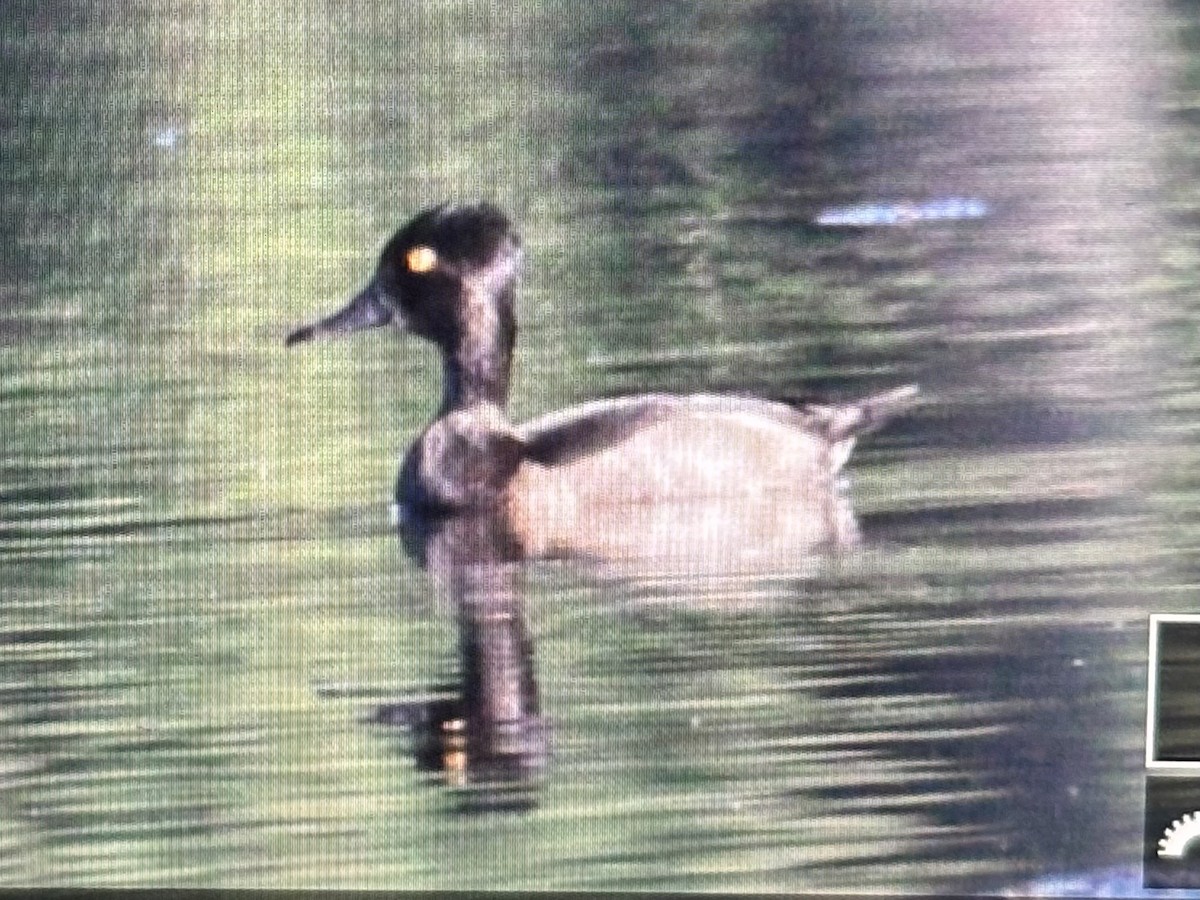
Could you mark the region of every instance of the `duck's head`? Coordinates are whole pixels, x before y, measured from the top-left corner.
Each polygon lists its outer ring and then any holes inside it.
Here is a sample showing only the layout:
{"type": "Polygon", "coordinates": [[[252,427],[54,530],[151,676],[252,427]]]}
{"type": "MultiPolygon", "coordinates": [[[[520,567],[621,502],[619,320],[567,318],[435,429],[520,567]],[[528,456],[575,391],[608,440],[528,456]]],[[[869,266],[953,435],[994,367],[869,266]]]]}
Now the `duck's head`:
{"type": "Polygon", "coordinates": [[[442,205],[423,211],[396,232],[383,248],[372,279],[345,307],[324,318],[295,329],[286,339],[287,347],[316,338],[336,336],[390,324],[434,342],[441,350],[447,366],[447,403],[454,406],[478,397],[503,403],[516,329],[515,287],[522,254],[520,240],[506,216],[489,203],[454,206],[442,205]]]}

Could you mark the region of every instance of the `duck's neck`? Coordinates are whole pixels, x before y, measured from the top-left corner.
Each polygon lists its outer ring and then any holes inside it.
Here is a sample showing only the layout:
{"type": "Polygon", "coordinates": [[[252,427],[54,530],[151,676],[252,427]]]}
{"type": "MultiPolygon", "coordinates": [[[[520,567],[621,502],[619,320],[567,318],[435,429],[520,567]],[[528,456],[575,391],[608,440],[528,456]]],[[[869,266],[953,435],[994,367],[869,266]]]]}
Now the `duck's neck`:
{"type": "Polygon", "coordinates": [[[504,408],[508,398],[510,361],[507,357],[497,362],[494,358],[490,363],[477,356],[455,354],[444,359],[443,396],[440,415],[481,402],[488,402],[504,408]]]}
{"type": "Polygon", "coordinates": [[[513,350],[516,330],[511,297],[507,296],[499,303],[492,302],[478,305],[468,304],[461,330],[461,337],[444,357],[442,415],[481,402],[493,403],[503,409],[507,403],[513,350]]]}

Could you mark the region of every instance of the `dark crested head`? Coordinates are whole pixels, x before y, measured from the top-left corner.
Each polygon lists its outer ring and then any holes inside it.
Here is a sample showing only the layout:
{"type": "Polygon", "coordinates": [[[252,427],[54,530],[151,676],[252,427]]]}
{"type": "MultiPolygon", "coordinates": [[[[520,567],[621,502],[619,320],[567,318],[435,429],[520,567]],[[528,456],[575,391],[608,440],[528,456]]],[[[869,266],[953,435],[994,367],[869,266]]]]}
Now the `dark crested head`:
{"type": "Polygon", "coordinates": [[[417,274],[440,270],[452,270],[464,274],[484,270],[519,247],[519,242],[508,219],[503,212],[491,204],[481,202],[467,205],[442,204],[421,212],[398,230],[388,242],[381,253],[379,266],[417,274]],[[437,258],[424,256],[419,252],[411,259],[410,254],[425,247],[437,253],[437,258]]]}
{"type": "Polygon", "coordinates": [[[396,307],[407,329],[448,348],[465,339],[473,329],[498,325],[491,311],[501,311],[504,319],[512,318],[513,290],[521,257],[520,242],[504,213],[487,203],[462,206],[439,206],[421,213],[390,238],[381,253],[374,281],[381,294],[396,307]]]}
{"type": "Polygon", "coordinates": [[[505,214],[487,202],[464,205],[441,205],[421,212],[400,229],[383,247],[373,279],[347,306],[325,318],[293,331],[286,340],[288,346],[318,337],[338,335],[391,323],[431,340],[452,354],[463,342],[492,343],[491,337],[510,346],[515,334],[514,289],[521,258],[520,241],[505,214]]]}

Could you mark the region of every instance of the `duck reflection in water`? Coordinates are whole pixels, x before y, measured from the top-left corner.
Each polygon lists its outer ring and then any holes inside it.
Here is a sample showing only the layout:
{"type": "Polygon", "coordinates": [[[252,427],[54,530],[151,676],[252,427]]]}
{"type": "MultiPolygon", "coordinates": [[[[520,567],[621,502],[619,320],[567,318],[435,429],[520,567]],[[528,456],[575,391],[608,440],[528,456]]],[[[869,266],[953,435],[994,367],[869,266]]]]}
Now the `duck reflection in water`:
{"type": "Polygon", "coordinates": [[[575,558],[651,571],[752,572],[788,567],[818,550],[852,545],[859,535],[840,475],[857,436],[879,426],[914,402],[916,387],[907,385],[846,404],[797,406],[742,395],[653,393],[584,403],[515,426],[505,412],[517,329],[515,296],[522,255],[521,242],[505,214],[487,203],[430,208],[416,216],[386,243],[371,281],[342,310],[290,333],[287,345],[391,324],[431,341],[443,354],[443,394],[438,413],[410,449],[403,463],[396,491],[397,517],[408,549],[449,586],[464,626],[464,646],[486,645],[483,680],[497,679],[525,698],[524,705],[500,698],[493,686],[476,685],[490,699],[451,729],[466,732],[467,758],[479,722],[538,716],[532,679],[490,670],[509,668],[526,636],[498,640],[496,628],[479,630],[481,621],[522,620],[511,564],[530,559],[575,558]]]}

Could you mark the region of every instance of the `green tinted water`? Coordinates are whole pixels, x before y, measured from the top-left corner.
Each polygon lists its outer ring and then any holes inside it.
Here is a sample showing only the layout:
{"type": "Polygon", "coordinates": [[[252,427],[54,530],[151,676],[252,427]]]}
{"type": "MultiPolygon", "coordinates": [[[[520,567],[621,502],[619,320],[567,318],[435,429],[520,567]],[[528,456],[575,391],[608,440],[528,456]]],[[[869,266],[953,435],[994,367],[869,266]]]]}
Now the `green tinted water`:
{"type": "Polygon", "coordinates": [[[1041,873],[1140,859],[1145,614],[1194,608],[1195,249],[1195,4],[973,4],[942,0],[893,10],[828,3],[604,3],[568,9],[532,1],[514,4],[183,3],[56,10],[11,3],[1,15],[0,204],[0,884],[918,891],[988,889],[1041,873]],[[815,390],[846,397],[917,379],[928,404],[857,451],[851,474],[868,547],[801,572],[753,579],[618,577],[564,564],[530,566],[523,592],[553,756],[531,811],[463,816],[456,794],[414,767],[404,735],[365,720],[378,705],[455,681],[458,669],[455,620],[389,530],[387,504],[400,454],[436,403],[438,368],[430,348],[382,334],[285,354],[287,328],[335,305],[369,275],[377,247],[401,220],[432,201],[490,196],[521,222],[528,253],[513,412],[518,419],[584,398],[645,389],[725,389],[791,397],[815,390]],[[827,205],[977,195],[989,203],[988,218],[842,231],[810,224],[827,205]]]}

